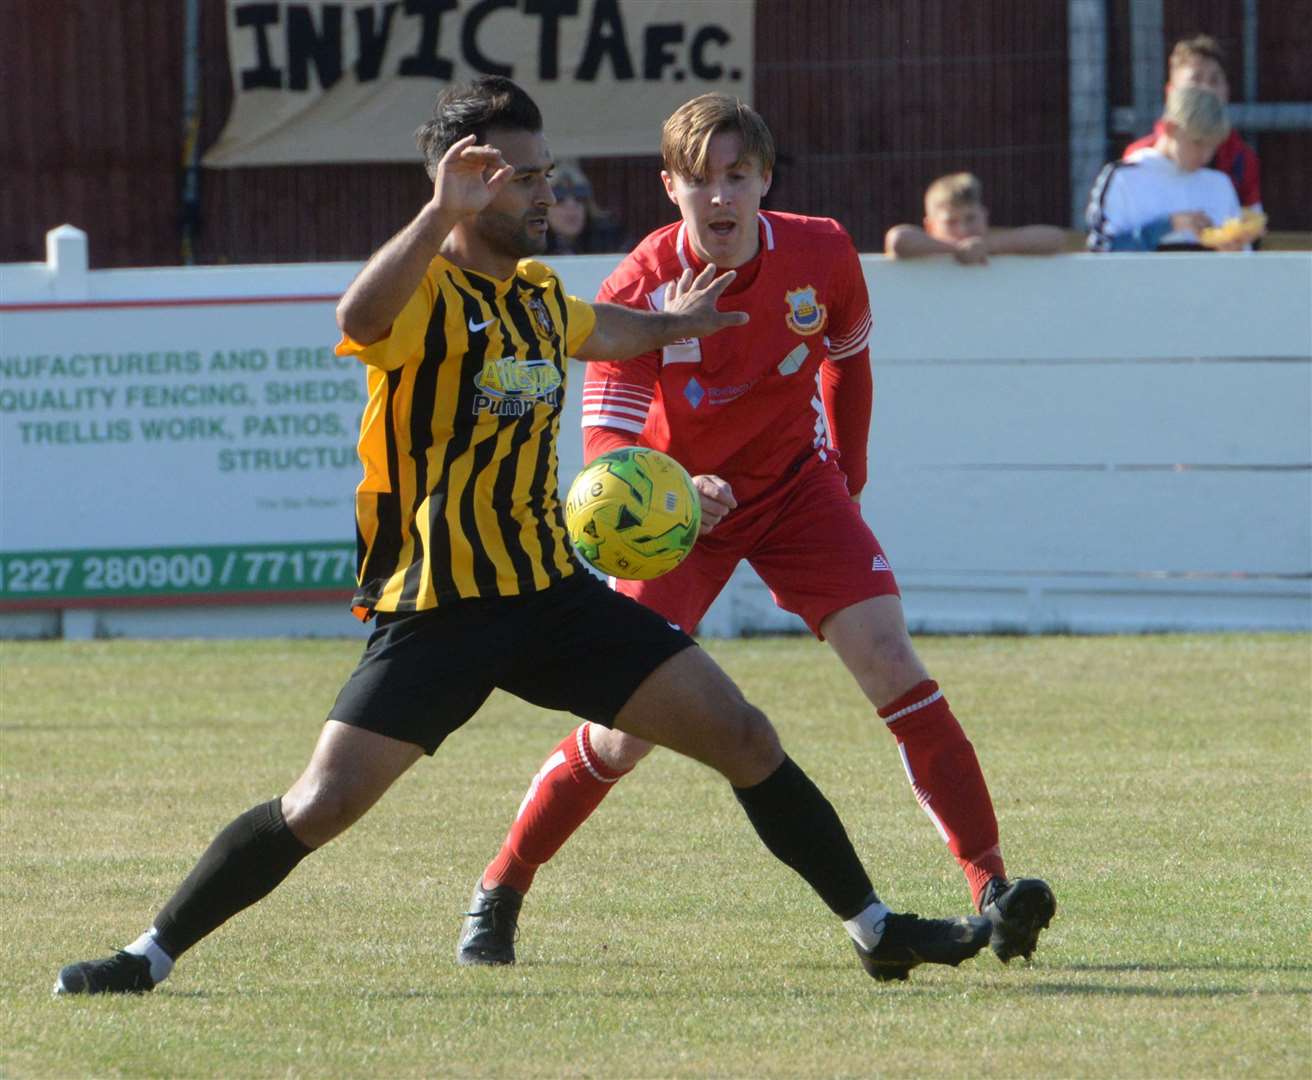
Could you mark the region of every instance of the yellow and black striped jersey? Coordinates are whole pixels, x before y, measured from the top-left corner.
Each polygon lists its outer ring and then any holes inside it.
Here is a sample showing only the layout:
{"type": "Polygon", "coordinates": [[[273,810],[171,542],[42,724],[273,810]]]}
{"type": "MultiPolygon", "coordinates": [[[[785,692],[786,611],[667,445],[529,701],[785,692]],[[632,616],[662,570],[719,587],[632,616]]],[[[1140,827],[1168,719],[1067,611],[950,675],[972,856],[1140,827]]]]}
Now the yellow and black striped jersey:
{"type": "Polygon", "coordinates": [[[463,269],[438,256],[384,339],[365,347],[344,337],[337,354],[356,355],[367,365],[368,398],[357,447],[365,472],[356,494],[358,614],[429,609],[458,598],[512,596],[540,590],[580,569],[566,536],[558,491],[556,440],[564,400],[567,359],[592,333],[596,316],[590,304],[566,294],[551,268],[532,260],[521,260],[512,278],[499,280],[463,269]]]}

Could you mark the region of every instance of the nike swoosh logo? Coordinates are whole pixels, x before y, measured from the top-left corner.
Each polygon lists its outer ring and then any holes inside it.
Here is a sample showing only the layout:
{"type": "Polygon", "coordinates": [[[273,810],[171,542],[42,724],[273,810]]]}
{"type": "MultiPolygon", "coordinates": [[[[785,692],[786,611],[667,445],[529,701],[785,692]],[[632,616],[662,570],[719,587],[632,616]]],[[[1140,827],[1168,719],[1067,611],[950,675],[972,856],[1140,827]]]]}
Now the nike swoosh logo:
{"type": "Polygon", "coordinates": [[[489,319],[481,323],[477,323],[471,318],[468,323],[468,328],[470,332],[480,332],[492,324],[496,319],[489,319]]]}

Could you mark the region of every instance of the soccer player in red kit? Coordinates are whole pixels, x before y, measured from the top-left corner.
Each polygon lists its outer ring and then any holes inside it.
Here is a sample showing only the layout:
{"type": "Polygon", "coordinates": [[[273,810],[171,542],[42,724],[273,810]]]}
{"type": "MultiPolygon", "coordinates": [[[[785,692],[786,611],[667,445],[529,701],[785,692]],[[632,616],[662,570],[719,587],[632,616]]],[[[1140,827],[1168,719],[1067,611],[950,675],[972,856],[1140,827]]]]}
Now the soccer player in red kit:
{"type": "MultiPolygon", "coordinates": [[[[990,945],[1002,960],[1031,953],[1056,909],[1052,891],[1040,879],[1007,880],[991,801],[974,749],[911,645],[890,563],[861,515],[857,500],[864,484],[872,392],[868,346],[871,318],[865,281],[852,239],[835,220],[759,210],[774,166],[774,139],[759,114],[733,96],[708,93],[685,104],[665,122],[662,139],[663,183],[682,220],[650,234],[603,283],[598,300],[646,310],[660,309],[667,285],[711,265],[737,273],[720,300],[725,309],[749,312],[750,321],[701,340],[680,341],[625,363],[591,363],[582,392],[586,459],[624,445],[648,445],[672,455],[690,471],[702,500],[702,536],[677,569],[653,581],[616,581],[613,586],[691,633],[743,558],[760,574],[780,607],[801,616],[816,635],[834,648],[895,738],[914,793],[965,872],[976,907],[994,923],[990,945]]],[[[653,746],[641,739],[585,722],[563,739],[535,776],[505,842],[480,879],[456,952],[461,964],[513,964],[515,930],[522,900],[537,871],[653,746]]]]}

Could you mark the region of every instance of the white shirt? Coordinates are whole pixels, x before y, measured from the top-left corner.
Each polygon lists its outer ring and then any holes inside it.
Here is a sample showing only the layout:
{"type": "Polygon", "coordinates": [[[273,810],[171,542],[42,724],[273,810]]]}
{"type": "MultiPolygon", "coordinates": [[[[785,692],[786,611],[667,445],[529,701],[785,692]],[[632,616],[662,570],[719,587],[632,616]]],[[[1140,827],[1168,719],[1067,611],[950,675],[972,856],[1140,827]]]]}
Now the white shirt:
{"type": "MultiPolygon", "coordinates": [[[[1089,223],[1093,232],[1107,238],[1131,234],[1180,212],[1203,211],[1217,226],[1239,215],[1240,208],[1233,184],[1224,173],[1207,167],[1185,172],[1172,160],[1154,148],[1143,148],[1122,161],[1107,166],[1094,189],[1089,211],[1089,223]]],[[[1193,233],[1169,232],[1158,241],[1197,243],[1198,239],[1193,233]]]]}

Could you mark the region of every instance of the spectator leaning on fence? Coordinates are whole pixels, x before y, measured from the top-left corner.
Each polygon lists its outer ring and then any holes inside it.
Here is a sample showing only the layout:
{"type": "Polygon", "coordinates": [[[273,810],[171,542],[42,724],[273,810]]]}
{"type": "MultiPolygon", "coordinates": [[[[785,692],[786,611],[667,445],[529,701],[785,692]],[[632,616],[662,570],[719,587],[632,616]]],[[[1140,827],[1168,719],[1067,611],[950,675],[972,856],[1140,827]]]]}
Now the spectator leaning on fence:
{"type": "MultiPolygon", "coordinates": [[[[1177,41],[1170,56],[1168,80],[1165,90],[1167,98],[1173,90],[1194,87],[1212,91],[1226,106],[1229,102],[1229,85],[1223,64],[1225,55],[1218,42],[1210,36],[1201,34],[1177,41]]],[[[1259,160],[1255,150],[1232,128],[1207,164],[1230,177],[1242,207],[1249,210],[1262,211],[1259,160]]],[[[1126,146],[1123,157],[1127,159],[1139,151],[1153,146],[1163,133],[1163,121],[1159,120],[1152,132],[1126,146]]]]}
{"type": "MultiPolygon", "coordinates": [[[[1151,146],[1137,151],[1128,158],[1105,165],[1094,185],[1086,214],[1089,249],[1095,251],[1143,251],[1200,248],[1203,231],[1239,217],[1240,207],[1234,188],[1224,173],[1205,166],[1230,131],[1222,101],[1211,91],[1190,87],[1171,91],[1161,122],[1162,133],[1151,146]]],[[[1237,250],[1248,246],[1241,238],[1209,244],[1223,250],[1237,250]]]]}
{"type": "Polygon", "coordinates": [[[987,207],[983,204],[981,183],[972,173],[963,172],[938,178],[928,186],[924,199],[925,214],[923,228],[908,224],[893,226],[885,236],[885,254],[893,259],[950,253],[962,265],[983,265],[991,254],[1048,255],[1062,250],[1066,241],[1065,230],[1049,225],[1031,225],[1014,228],[989,228],[987,207]]]}

